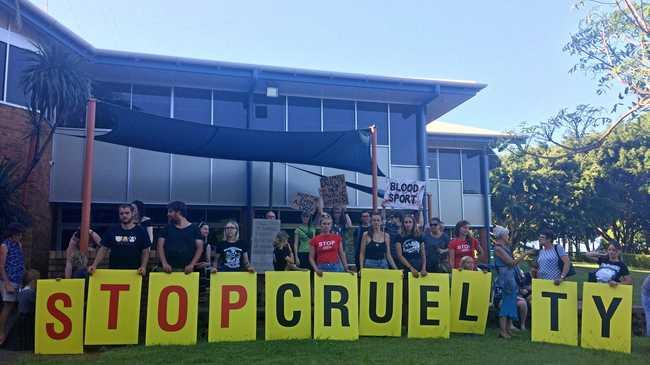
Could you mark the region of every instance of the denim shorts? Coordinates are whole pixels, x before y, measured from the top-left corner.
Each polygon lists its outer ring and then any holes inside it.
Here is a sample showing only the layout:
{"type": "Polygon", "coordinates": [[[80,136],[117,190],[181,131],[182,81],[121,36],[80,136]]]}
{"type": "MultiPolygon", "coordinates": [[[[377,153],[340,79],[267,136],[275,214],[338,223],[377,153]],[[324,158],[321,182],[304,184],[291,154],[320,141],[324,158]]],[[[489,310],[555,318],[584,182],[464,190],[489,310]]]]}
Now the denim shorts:
{"type": "Polygon", "coordinates": [[[320,263],[322,264],[318,264],[318,268],[320,271],[329,272],[343,272],[343,270],[340,264],[338,263],[320,263]]]}
{"type": "Polygon", "coordinates": [[[364,262],[364,268],[379,269],[388,269],[388,265],[385,259],[366,259],[364,262]]]}

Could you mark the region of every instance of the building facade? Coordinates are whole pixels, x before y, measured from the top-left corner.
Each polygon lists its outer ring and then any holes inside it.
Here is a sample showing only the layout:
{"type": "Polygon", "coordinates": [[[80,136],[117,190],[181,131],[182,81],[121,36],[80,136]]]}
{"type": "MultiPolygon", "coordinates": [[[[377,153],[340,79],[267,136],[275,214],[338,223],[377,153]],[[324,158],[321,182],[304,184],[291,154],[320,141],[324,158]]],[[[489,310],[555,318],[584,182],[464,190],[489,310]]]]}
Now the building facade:
{"type": "MultiPolygon", "coordinates": [[[[219,126],[280,131],[332,131],[357,129],[375,125],[378,129],[378,165],[387,176],[427,181],[427,190],[432,196],[432,215],[441,217],[449,226],[464,218],[477,227],[489,226],[489,189],[487,177],[490,164],[490,144],[499,134],[438,128],[436,120],[472,97],[486,86],[475,82],[384,77],[220,62],[96,49],[28,2],[21,8],[22,28],[15,28],[15,1],[0,0],[0,78],[3,82],[1,103],[7,108],[25,108],[26,99],[19,80],[35,48],[32,42],[57,43],[87,60],[87,72],[92,76],[94,97],[142,112],[219,126]]],[[[189,203],[191,220],[217,223],[227,218],[245,219],[245,212],[275,209],[287,224],[297,223],[298,215],[288,207],[297,191],[318,195],[319,178],[294,168],[292,164],[210,159],[176,155],[96,142],[93,181],[93,227],[107,225],[115,221],[114,205],[137,199],[146,202],[154,222],[165,223],[164,205],[173,199],[189,203]]],[[[51,167],[47,198],[53,217],[51,248],[61,249],[79,223],[82,167],[84,152],[83,123],[81,119],[65,121],[52,142],[51,167]]],[[[345,174],[347,181],[370,186],[370,175],[316,166],[298,165],[303,169],[326,175],[345,174]]],[[[354,214],[371,206],[370,194],[348,189],[349,210],[354,214]]],[[[276,146],[285,149],[293,146],[276,146]]]]}

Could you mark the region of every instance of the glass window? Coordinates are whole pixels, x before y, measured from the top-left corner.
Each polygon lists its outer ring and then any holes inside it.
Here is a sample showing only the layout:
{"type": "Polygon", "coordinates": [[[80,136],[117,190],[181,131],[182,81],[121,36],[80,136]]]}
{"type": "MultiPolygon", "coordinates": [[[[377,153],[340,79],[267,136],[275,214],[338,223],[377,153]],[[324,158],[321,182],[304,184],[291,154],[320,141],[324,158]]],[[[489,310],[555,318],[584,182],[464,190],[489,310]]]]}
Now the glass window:
{"type": "Polygon", "coordinates": [[[390,105],[391,160],[391,164],[406,165],[417,165],[417,156],[416,114],[417,106],[396,104],[398,105],[390,105]]]}
{"type": "Polygon", "coordinates": [[[133,87],[132,106],[133,110],[165,117],[170,117],[171,97],[171,87],[166,87],[152,86],[134,85],[133,87]]]}
{"type": "Polygon", "coordinates": [[[127,108],[130,108],[131,96],[131,88],[130,84],[115,83],[107,82],[93,82],[92,87],[92,92],[94,97],[100,100],[127,108]]]}
{"type": "MultiPolygon", "coordinates": [[[[6,60],[6,56],[7,44],[4,42],[0,42],[0,83],[1,81],[4,86],[5,73],[6,60]]],[[[4,87],[3,85],[1,88],[0,86],[0,99],[4,100],[4,87]]]]}
{"type": "Polygon", "coordinates": [[[211,124],[211,91],[203,89],[179,88],[174,88],[174,118],[206,124],[211,124]]]}
{"type": "Polygon", "coordinates": [[[355,129],[355,121],[354,102],[352,101],[338,100],[323,100],[323,131],[347,131],[355,129]]]}
{"type": "Polygon", "coordinates": [[[27,98],[25,95],[24,89],[22,82],[23,73],[32,61],[34,53],[24,49],[13,46],[10,46],[9,51],[9,65],[7,79],[7,93],[6,100],[11,103],[19,105],[27,105],[27,98]]]}
{"type": "Polygon", "coordinates": [[[482,181],[484,172],[482,160],[480,151],[462,151],[462,168],[463,192],[467,194],[484,194],[482,181]]]}
{"type": "Polygon", "coordinates": [[[378,130],[377,141],[379,145],[389,145],[388,138],[388,111],[387,104],[380,103],[358,102],[357,105],[357,127],[360,129],[364,129],[372,125],[376,125],[378,130]]]}
{"type": "Polygon", "coordinates": [[[439,163],[440,179],[455,180],[461,180],[460,158],[459,150],[451,150],[439,149],[439,163]]]}
{"type": "Polygon", "coordinates": [[[214,90],[213,93],[213,113],[214,125],[238,128],[246,128],[247,114],[247,95],[244,93],[240,93],[214,90]]]}
{"type": "Polygon", "coordinates": [[[288,131],[321,131],[321,100],[313,98],[289,97],[288,102],[288,131]]]}
{"type": "Polygon", "coordinates": [[[429,167],[429,174],[428,178],[431,179],[437,179],[438,177],[438,159],[437,150],[429,150],[427,154],[427,164],[429,167]]]}
{"type": "Polygon", "coordinates": [[[255,109],[255,114],[251,125],[251,129],[264,130],[285,131],[285,116],[286,104],[285,97],[277,97],[273,98],[262,95],[254,95],[255,109]]]}

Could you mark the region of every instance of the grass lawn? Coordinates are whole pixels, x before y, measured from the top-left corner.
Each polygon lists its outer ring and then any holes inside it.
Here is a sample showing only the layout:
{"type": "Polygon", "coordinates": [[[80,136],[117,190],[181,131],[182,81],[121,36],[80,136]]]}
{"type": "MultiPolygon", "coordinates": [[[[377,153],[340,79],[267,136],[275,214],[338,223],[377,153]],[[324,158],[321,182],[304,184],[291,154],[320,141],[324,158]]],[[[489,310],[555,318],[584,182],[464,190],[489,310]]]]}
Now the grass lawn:
{"type": "MultiPolygon", "coordinates": [[[[650,270],[638,269],[629,268],[633,282],[633,305],[641,305],[641,290],[643,282],[646,276],[650,275],[650,270]]],[[[588,278],[588,273],[593,271],[597,268],[597,264],[592,264],[579,262],[574,264],[576,272],[575,276],[569,278],[570,281],[576,281],[580,283],[586,282],[588,278]]],[[[582,285],[579,285],[578,290],[578,294],[579,300],[582,300],[582,285]]]]}
{"type": "Polygon", "coordinates": [[[345,342],[304,340],[298,341],[262,341],[231,343],[207,343],[202,341],[195,346],[181,347],[177,346],[155,347],[135,346],[114,348],[109,350],[92,352],[79,356],[45,356],[25,355],[16,359],[17,364],[85,364],[90,361],[94,364],[204,364],[208,363],[235,364],[245,362],[249,364],[443,364],[479,364],[484,365],[508,362],[528,364],[648,364],[650,357],[650,337],[633,337],[633,349],[631,355],[602,351],[587,350],[576,347],[531,343],[528,332],[518,335],[515,339],[508,341],[497,338],[495,329],[488,329],[486,336],[470,335],[454,335],[448,340],[416,340],[403,338],[376,338],[362,337],[359,341],[345,342]]]}

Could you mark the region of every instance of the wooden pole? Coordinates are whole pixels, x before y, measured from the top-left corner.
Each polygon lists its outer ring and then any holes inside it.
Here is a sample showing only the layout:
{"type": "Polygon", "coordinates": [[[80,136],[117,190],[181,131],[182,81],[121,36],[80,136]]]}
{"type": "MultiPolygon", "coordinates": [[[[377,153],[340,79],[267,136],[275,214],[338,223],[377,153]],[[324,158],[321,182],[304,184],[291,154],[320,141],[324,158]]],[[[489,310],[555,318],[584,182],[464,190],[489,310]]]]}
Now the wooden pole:
{"type": "Polygon", "coordinates": [[[82,211],[80,231],[80,251],[87,254],[88,247],[90,224],[90,219],[92,191],[93,157],[95,124],[96,104],[96,100],[91,98],[87,101],[86,124],[86,141],[82,187],[82,211]]]}
{"type": "Polygon", "coordinates": [[[371,165],[372,177],[372,203],[373,211],[377,210],[378,181],[377,154],[377,128],[374,124],[370,127],[371,137],[371,159],[372,167],[371,165]]]}

